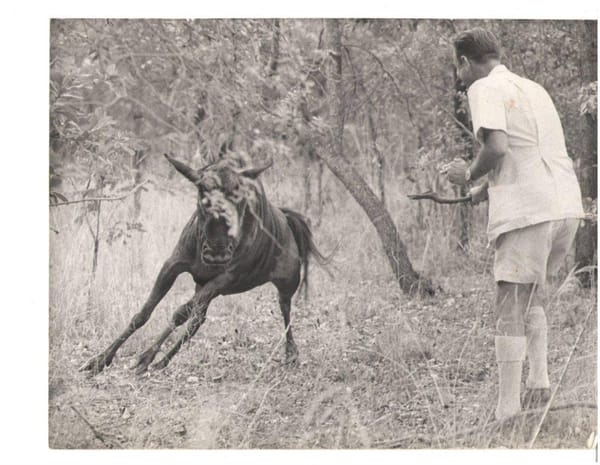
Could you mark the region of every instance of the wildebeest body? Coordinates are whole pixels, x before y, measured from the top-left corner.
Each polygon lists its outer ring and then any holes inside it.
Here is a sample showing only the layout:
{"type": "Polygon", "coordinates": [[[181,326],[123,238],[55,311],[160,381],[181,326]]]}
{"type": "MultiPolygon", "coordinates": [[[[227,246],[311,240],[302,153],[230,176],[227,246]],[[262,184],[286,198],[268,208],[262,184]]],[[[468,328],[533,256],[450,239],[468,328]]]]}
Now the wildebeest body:
{"type": "Polygon", "coordinates": [[[184,228],[173,252],[163,265],[148,299],[140,311],[135,315],[126,329],[105,351],[89,361],[82,369],[95,374],[110,364],[116,352],[132,333],[145,324],[156,306],[172,286],[177,276],[184,272],[190,273],[196,284],[194,296],[175,311],[171,323],[148,349],[140,356],[136,365],[138,372],[144,372],[160,350],[162,344],[178,326],[188,322],[186,331],[155,366],[159,368],[166,366],[182,345],[195,334],[204,321],[209,303],[217,296],[241,293],[269,282],[276,286],[286,334],[286,360],[292,363],[297,357],[297,349],[293,339],[290,321],[291,299],[300,284],[301,267],[304,267],[304,279],[307,279],[309,254],[315,256],[321,263],[324,259],[314,244],[309,226],[301,215],[291,210],[278,208],[270,204],[260,183],[255,179],[261,171],[267,168],[236,171],[227,163],[219,162],[196,172],[179,161],[167,157],[175,167],[199,188],[198,207],[184,228]]]}

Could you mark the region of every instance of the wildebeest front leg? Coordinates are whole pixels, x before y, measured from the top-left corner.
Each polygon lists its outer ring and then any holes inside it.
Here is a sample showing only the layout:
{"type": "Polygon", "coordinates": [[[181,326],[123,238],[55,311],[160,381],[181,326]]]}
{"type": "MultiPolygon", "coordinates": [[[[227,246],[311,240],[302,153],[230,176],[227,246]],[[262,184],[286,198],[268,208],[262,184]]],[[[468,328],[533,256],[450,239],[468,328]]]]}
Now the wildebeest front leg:
{"type": "Polygon", "coordinates": [[[93,375],[97,374],[102,371],[105,367],[110,365],[115,354],[120,347],[134,332],[145,324],[148,320],[156,306],[164,296],[169,291],[178,275],[184,270],[184,264],[176,259],[170,258],[162,267],[156,280],[150,295],[140,311],[132,319],[127,327],[105,351],[89,360],[85,365],[80,368],[80,371],[87,371],[93,375]]]}

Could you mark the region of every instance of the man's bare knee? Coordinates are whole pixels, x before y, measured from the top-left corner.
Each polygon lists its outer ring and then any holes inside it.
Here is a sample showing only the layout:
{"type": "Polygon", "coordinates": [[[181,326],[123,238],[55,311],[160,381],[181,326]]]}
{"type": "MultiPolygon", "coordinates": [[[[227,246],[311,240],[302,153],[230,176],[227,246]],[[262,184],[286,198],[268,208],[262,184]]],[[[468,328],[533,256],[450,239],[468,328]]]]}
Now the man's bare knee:
{"type": "Polygon", "coordinates": [[[499,281],[497,284],[497,306],[517,306],[524,311],[531,306],[537,299],[537,285],[533,283],[512,283],[504,281],[499,281]]]}

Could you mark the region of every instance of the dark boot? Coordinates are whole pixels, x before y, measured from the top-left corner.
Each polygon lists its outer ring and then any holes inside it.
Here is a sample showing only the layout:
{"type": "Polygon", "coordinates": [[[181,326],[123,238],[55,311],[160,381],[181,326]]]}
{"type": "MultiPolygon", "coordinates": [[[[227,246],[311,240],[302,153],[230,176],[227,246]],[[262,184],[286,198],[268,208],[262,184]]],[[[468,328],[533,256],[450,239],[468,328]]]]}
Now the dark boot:
{"type": "Polygon", "coordinates": [[[551,393],[549,388],[527,388],[523,396],[522,404],[522,408],[531,410],[536,409],[544,408],[550,400],[551,393]]]}

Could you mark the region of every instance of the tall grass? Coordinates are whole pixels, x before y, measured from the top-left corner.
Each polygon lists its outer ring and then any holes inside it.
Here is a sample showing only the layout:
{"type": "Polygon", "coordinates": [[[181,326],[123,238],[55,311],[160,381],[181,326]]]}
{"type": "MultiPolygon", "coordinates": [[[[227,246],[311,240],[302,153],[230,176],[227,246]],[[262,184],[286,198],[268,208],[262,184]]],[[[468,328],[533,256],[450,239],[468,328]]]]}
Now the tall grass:
{"type": "MultiPolygon", "coordinates": [[[[76,371],[83,361],[106,347],[119,334],[142,305],[164,260],[168,257],[195,205],[195,191],[183,183],[177,195],[155,188],[144,193],[141,219],[145,232],[134,231],[127,241],[101,242],[97,273],[91,274],[93,243],[86,226],[75,222],[80,206],[59,207],[51,209],[51,224],[59,233],[50,232],[50,382],[52,405],[74,405],[119,447],[277,447],[376,447],[404,437],[401,447],[455,447],[524,446],[526,426],[515,426],[510,432],[490,432],[481,425],[492,422],[496,375],[493,360],[493,282],[489,274],[491,253],[484,240],[484,209],[476,208],[470,251],[458,250],[453,223],[457,208],[424,204],[418,219],[416,205],[405,197],[412,187],[388,183],[387,206],[407,246],[414,267],[443,286],[446,292],[432,299],[407,299],[394,281],[375,232],[362,211],[331,175],[325,174],[326,202],[320,226],[313,229],[317,244],[325,254],[341,243],[332,263],[333,280],[317,266],[312,266],[310,301],[295,299],[292,312],[295,338],[299,346],[301,362],[295,369],[282,365],[284,330],[274,288],[265,286],[238,296],[221,297],[212,302],[205,325],[164,371],[139,379],[124,368],[142,352],[166,325],[176,307],[193,295],[193,281],[183,274],[157,308],[149,322],[122,347],[111,367],[93,380],[86,380],[76,371]],[[482,431],[463,436],[455,434],[478,424],[482,431]]],[[[584,316],[596,303],[596,292],[573,287],[574,277],[569,274],[552,298],[549,308],[551,335],[551,379],[554,383],[562,372],[584,316]]],[[[558,402],[595,401],[595,313],[563,377],[558,402]]],[[[588,437],[595,423],[585,411],[577,418],[551,413],[536,445],[565,447],[582,446],[581,437],[588,437]],[[566,426],[574,430],[566,437],[560,435],[566,426]]],[[[53,447],[103,447],[71,411],[50,407],[50,442],[53,447]]],[[[272,203],[300,210],[302,180],[298,174],[276,170],[265,175],[264,183],[272,203]]],[[[127,201],[102,206],[101,233],[130,217],[127,201]]]]}

